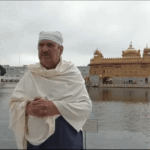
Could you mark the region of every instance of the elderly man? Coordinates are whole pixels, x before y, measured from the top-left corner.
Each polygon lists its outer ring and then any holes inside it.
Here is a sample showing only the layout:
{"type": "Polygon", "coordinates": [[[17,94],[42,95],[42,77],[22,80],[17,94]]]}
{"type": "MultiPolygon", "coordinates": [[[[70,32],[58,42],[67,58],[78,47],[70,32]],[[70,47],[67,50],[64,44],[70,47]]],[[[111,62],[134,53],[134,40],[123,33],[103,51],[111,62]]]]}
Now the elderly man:
{"type": "Polygon", "coordinates": [[[10,102],[10,128],[14,131],[18,148],[21,149],[83,149],[83,145],[82,128],[90,114],[92,104],[85,87],[84,80],[82,77],[80,72],[75,65],[62,59],[63,48],[62,44],[63,40],[61,33],[56,31],[57,32],[41,32],[39,36],[38,47],[39,58],[40,62],[33,65],[29,65],[28,69],[14,90],[10,102]]]}

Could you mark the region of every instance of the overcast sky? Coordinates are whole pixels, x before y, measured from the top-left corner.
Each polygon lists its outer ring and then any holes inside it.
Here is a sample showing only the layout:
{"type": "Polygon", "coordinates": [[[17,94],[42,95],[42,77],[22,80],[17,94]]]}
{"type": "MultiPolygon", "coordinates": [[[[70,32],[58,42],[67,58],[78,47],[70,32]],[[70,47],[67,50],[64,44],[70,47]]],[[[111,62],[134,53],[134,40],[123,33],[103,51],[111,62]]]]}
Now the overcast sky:
{"type": "Polygon", "coordinates": [[[102,53],[104,57],[121,57],[122,53],[122,50],[126,50],[128,48],[131,41],[133,46],[136,50],[141,49],[141,55],[143,54],[143,50],[148,43],[150,48],[150,1],[103,1],[76,1],[72,2],[66,1],[11,1],[0,1],[0,63],[3,65],[19,66],[19,52],[20,54],[20,65],[27,65],[39,62],[38,57],[37,45],[39,33],[42,31],[59,31],[62,33],[64,40],[64,46],[63,59],[73,62],[76,66],[81,66],[90,64],[90,59],[93,58],[93,52],[98,48],[102,53]]]}

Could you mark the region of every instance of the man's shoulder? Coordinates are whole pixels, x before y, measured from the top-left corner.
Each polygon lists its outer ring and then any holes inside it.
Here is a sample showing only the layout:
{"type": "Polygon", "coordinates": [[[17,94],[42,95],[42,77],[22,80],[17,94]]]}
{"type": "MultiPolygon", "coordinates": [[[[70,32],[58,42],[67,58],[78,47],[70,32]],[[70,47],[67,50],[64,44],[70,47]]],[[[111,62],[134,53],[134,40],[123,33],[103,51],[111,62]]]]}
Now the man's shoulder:
{"type": "Polygon", "coordinates": [[[76,65],[70,61],[63,60],[63,65],[64,63],[67,69],[65,69],[64,73],[61,75],[68,77],[68,78],[72,78],[78,80],[83,80],[82,75],[80,71],[76,65]]]}
{"type": "Polygon", "coordinates": [[[69,67],[67,67],[68,69],[69,71],[70,69],[70,73],[71,72],[79,73],[80,72],[76,65],[70,61],[64,60],[63,59],[63,64],[64,64],[69,67]]]}

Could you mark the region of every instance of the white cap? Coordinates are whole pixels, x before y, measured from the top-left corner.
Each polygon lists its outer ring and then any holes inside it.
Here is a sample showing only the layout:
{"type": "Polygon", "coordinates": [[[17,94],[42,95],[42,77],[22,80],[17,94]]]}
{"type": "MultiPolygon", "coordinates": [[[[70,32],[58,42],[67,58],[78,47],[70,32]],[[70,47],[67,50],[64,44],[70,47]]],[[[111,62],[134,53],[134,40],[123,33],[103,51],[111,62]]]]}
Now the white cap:
{"type": "Polygon", "coordinates": [[[51,31],[42,31],[41,33],[40,31],[39,37],[39,41],[38,42],[42,41],[43,40],[50,40],[60,45],[62,45],[63,41],[63,38],[61,33],[57,31],[49,32],[51,31]]]}

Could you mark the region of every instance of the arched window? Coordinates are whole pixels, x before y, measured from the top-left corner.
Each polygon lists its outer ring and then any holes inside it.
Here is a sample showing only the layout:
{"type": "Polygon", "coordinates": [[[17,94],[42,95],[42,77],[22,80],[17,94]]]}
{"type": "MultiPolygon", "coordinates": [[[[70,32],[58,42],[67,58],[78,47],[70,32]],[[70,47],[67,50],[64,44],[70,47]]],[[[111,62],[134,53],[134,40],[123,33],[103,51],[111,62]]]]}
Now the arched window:
{"type": "Polygon", "coordinates": [[[148,83],[148,78],[145,78],[145,83],[148,83]]]}

